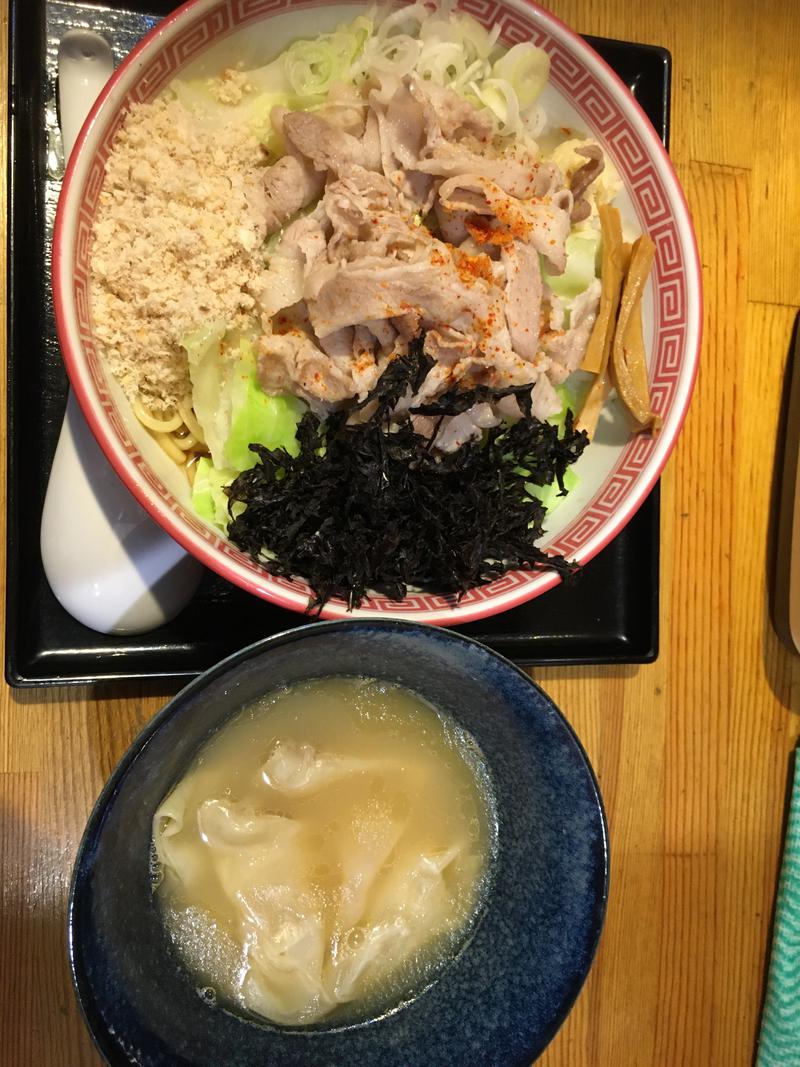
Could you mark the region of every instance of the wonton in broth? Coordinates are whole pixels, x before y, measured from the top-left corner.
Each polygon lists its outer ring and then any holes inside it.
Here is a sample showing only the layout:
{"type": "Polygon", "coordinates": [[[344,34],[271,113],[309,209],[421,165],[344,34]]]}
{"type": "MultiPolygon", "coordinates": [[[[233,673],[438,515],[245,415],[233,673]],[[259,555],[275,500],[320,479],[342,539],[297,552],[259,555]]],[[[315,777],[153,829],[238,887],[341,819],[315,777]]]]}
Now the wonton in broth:
{"type": "Polygon", "coordinates": [[[161,877],[156,892],[166,926],[179,954],[204,994],[280,1024],[309,1024],[331,1015],[351,1019],[393,1005],[422,987],[463,942],[485,892],[495,834],[487,775],[475,742],[410,691],[371,680],[336,677],[303,684],[272,694],[244,710],[209,742],[154,816],[154,843],[161,877]]]}

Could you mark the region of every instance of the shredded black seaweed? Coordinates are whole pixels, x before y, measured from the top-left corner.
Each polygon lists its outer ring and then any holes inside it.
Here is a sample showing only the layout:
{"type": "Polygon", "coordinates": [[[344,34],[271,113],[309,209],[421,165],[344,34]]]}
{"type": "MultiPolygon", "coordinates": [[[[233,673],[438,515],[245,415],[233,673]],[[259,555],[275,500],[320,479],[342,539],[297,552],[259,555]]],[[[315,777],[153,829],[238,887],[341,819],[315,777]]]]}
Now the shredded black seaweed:
{"type": "Polygon", "coordinates": [[[586,433],[575,431],[572,413],[568,411],[563,431],[530,415],[530,387],[495,390],[483,387],[447,394],[413,412],[441,416],[460,413],[477,403],[515,394],[524,415],[517,422],[488,430],[483,440],[468,442],[452,454],[438,454],[408,421],[393,425],[389,416],[400,398],[418,390],[431,365],[419,338],[406,357],[394,359],[360,409],[375,405],[367,420],[353,425],[348,411],[334,413],[324,423],[309,411],[298,426],[299,455],[251,444],[260,462],[238,476],[228,488],[229,511],[236,502],[247,506],[229,525],[229,538],[275,575],[305,578],[315,594],[308,610],[319,610],[332,597],[342,597],[351,609],[357,607],[370,589],[400,601],[410,585],[458,599],[469,589],[515,569],[551,569],[568,578],[577,568],[559,555],[549,555],[537,547],[546,508],[526,490],[526,483],[549,485],[555,480],[564,494],[563,474],[588,444],[586,433]]]}

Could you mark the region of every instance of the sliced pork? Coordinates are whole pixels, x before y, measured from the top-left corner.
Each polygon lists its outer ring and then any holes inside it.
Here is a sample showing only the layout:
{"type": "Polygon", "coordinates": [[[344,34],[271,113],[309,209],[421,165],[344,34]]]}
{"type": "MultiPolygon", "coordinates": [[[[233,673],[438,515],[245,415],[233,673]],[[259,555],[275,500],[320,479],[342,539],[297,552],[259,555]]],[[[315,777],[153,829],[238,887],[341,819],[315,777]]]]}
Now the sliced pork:
{"type": "Polygon", "coordinates": [[[372,94],[373,110],[377,118],[382,151],[382,161],[384,169],[387,173],[400,168],[415,169],[422,153],[426,140],[426,130],[425,113],[419,101],[412,94],[407,86],[401,86],[387,103],[382,103],[377,94],[372,94]]]}
{"type": "Polygon", "coordinates": [[[344,358],[338,359],[326,354],[302,331],[296,329],[281,335],[264,335],[260,340],[258,366],[259,381],[267,393],[289,392],[302,396],[313,404],[334,405],[355,395],[356,390],[352,370],[352,351],[348,351],[344,358]]]}
{"type": "MultiPolygon", "coordinates": [[[[453,388],[528,386],[534,415],[546,419],[562,406],[553,387],[579,364],[597,312],[597,284],[571,304],[569,329],[560,328],[565,306],[550,293],[545,302],[540,256],[553,274],[563,272],[572,215],[603,161],[587,148],[587,165],[576,173],[569,188],[557,166],[539,161],[534,143],[499,149],[488,117],[451,91],[411,79],[387,81],[360,96],[343,94],[318,113],[295,113],[273,108],[272,125],[284,137],[290,154],[265,172],[269,227],[287,226],[265,273],[265,290],[274,281],[278,292],[264,295],[265,331],[260,344],[259,375],[267,392],[290,390],[322,411],[368,394],[391,359],[406,352],[412,339],[425,332],[425,351],[433,364],[415,396],[406,395],[397,406],[396,415],[429,403],[453,388]],[[320,201],[312,213],[289,221],[306,203],[312,184],[320,201]],[[291,298],[292,305],[272,322],[270,308],[291,298]]],[[[521,409],[513,396],[492,404],[480,403],[460,414],[445,417],[414,413],[416,431],[434,436],[437,449],[452,450],[521,409]]]]}
{"type": "Polygon", "coordinates": [[[329,226],[327,217],[318,208],[311,214],[297,219],[285,228],[279,247],[282,255],[295,254],[299,257],[305,276],[309,273],[316,263],[326,256],[329,226]]]}
{"type": "Polygon", "coordinates": [[[443,419],[436,434],[435,441],[436,447],[445,452],[453,452],[469,441],[482,438],[483,430],[499,425],[501,418],[495,411],[492,405],[484,402],[476,404],[463,413],[443,419]]]}
{"type": "Polygon", "coordinates": [[[584,197],[589,187],[603,171],[605,165],[603,153],[598,145],[587,145],[576,149],[576,154],[584,157],[589,161],[574,173],[570,186],[574,201],[571,213],[571,222],[577,222],[582,221],[589,217],[591,210],[589,202],[584,197]]]}
{"type": "MultiPolygon", "coordinates": [[[[511,349],[510,340],[505,322],[502,290],[491,281],[474,273],[472,262],[456,262],[441,251],[436,242],[427,255],[412,262],[404,262],[378,257],[367,257],[344,265],[320,287],[316,299],[308,301],[309,316],[316,335],[322,337],[343,327],[371,320],[392,319],[413,310],[419,315],[423,329],[435,329],[446,326],[472,336],[486,354],[498,355],[511,349]]],[[[477,257],[463,257],[468,261],[477,257]]]]}
{"type": "Polygon", "coordinates": [[[445,178],[468,174],[475,175],[491,180],[507,193],[522,200],[532,197],[539,183],[539,165],[532,159],[520,158],[512,154],[493,156],[481,153],[467,144],[444,141],[434,148],[430,157],[418,160],[414,168],[423,173],[445,178]]]}
{"type": "Polygon", "coordinates": [[[531,412],[533,416],[541,420],[545,420],[559,413],[562,407],[562,402],[555,391],[547,373],[542,372],[538,376],[532,392],[532,401],[531,412]]]}
{"type": "Polygon", "coordinates": [[[506,271],[505,300],[505,314],[514,351],[525,359],[534,359],[539,349],[539,328],[542,298],[542,278],[538,252],[530,245],[517,241],[501,248],[501,255],[506,271]]]}
{"type": "Polygon", "coordinates": [[[306,112],[289,112],[283,118],[283,135],[295,150],[311,162],[317,171],[332,171],[337,174],[343,169],[355,164],[362,165],[370,161],[366,158],[369,149],[362,141],[318,115],[306,112]]]}
{"type": "Polygon", "coordinates": [[[452,366],[469,356],[473,355],[476,347],[475,340],[467,334],[462,333],[449,326],[444,325],[438,328],[429,329],[426,334],[424,346],[424,352],[439,363],[452,366]]]}
{"type": "Polygon", "coordinates": [[[544,349],[552,361],[549,373],[552,380],[559,383],[580,366],[598,313],[601,287],[599,280],[595,280],[586,290],[575,299],[571,311],[569,329],[558,331],[544,337],[544,349]]]}
{"type": "Polygon", "coordinates": [[[288,220],[300,210],[317,199],[321,194],[325,179],[311,167],[291,155],[286,155],[265,170],[263,184],[265,203],[266,235],[277,232],[288,220]]]}
{"type": "Polygon", "coordinates": [[[570,212],[572,205],[572,194],[566,189],[557,197],[537,198],[524,200],[511,196],[494,182],[479,175],[463,175],[445,180],[439,188],[439,199],[446,209],[470,213],[491,220],[491,227],[473,233],[473,237],[492,243],[503,244],[515,240],[530,244],[544,256],[554,273],[562,273],[566,263],[565,241],[570,231],[570,212]]]}
{"type": "Polygon", "coordinates": [[[429,143],[433,142],[435,133],[449,141],[459,140],[468,137],[489,144],[493,134],[492,122],[488,114],[475,108],[451,89],[428,83],[423,84],[417,79],[413,79],[410,84],[410,89],[420,102],[426,112],[426,118],[429,129],[429,143]]]}
{"type": "Polygon", "coordinates": [[[383,256],[406,259],[412,258],[420,242],[419,231],[402,212],[398,192],[383,175],[356,166],[345,169],[341,177],[328,185],[323,200],[324,209],[331,224],[332,232],[328,247],[328,258],[331,262],[348,261],[365,256],[383,256]]]}

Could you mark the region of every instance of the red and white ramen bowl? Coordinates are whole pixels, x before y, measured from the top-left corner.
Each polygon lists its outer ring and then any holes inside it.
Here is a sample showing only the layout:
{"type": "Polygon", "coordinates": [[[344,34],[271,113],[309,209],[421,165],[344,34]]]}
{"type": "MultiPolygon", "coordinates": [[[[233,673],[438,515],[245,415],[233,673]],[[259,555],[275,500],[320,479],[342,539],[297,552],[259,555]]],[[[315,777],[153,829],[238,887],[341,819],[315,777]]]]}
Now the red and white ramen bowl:
{"type": "MultiPolygon", "coordinates": [[[[58,208],[53,249],[53,285],[59,338],[70,380],[91,429],[120,478],[158,524],[207,567],[250,592],[289,609],[305,611],[310,596],[306,582],[272,576],[192,511],[188,481],[139,423],[99,353],[92,326],[90,287],[91,236],[107,159],[127,110],[133,102],[153,100],[175,78],[212,74],[241,60],[245,66],[262,66],[295,39],[325,32],[356,15],[361,7],[315,0],[192,0],[156,26],[117,70],[90,113],[69,163],[58,208]]],[[[548,12],[524,0],[462,0],[457,4],[488,28],[499,25],[503,45],[530,40],[551,54],[551,80],[542,97],[550,125],[584,131],[604,147],[624,182],[616,202],[630,228],[648,233],[656,245],[655,263],[642,307],[653,407],[664,422],[657,437],[632,434],[623,412],[611,400],[594,440],[577,464],[580,484],[553,514],[541,546],[581,563],[589,561],[621,531],[653,488],[674,446],[688,408],[697,369],[701,329],[701,280],[697,248],[685,199],[663,144],[625,85],[582,39],[548,12]]],[[[555,573],[516,571],[470,591],[456,604],[446,597],[414,592],[398,603],[377,595],[366,599],[354,615],[393,615],[424,622],[455,625],[510,609],[551,589],[560,580],[555,573]]],[[[347,615],[346,604],[333,600],[321,612],[328,619],[347,615]]]]}

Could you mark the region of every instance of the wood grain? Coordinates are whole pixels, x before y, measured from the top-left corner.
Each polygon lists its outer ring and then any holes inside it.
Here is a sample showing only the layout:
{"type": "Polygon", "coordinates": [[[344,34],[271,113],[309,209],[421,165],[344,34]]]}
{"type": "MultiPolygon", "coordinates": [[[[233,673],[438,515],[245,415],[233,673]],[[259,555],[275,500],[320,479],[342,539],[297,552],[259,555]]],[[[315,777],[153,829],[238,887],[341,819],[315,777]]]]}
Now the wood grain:
{"type": "MultiPolygon", "coordinates": [[[[795,5],[771,0],[756,7],[741,0],[699,7],[688,0],[633,5],[622,0],[560,0],[552,10],[580,31],[665,45],[674,60],[672,154],[699,233],[706,301],[705,332],[698,387],[682,438],[663,478],[661,655],[651,667],[538,670],[534,676],[571,719],[598,772],[611,828],[612,881],[607,923],[594,969],[567,1022],[539,1062],[551,1067],[747,1067],[752,1062],[782,831],[788,759],[800,731],[800,662],[780,645],[769,623],[767,586],[771,481],[784,368],[795,311],[800,303],[800,200],[796,194],[800,100],[800,22],[795,5]]],[[[99,1062],[85,1033],[71,992],[64,942],[65,899],[72,860],[93,799],[129,742],[169,693],[158,685],[0,694],[0,1062],[11,1067],[89,1067],[99,1062]]],[[[7,83],[7,2],[0,0],[0,84],[7,83]]],[[[7,100],[0,98],[0,126],[7,128],[7,100]]],[[[5,412],[4,376],[0,376],[0,401],[5,412]]]]}

